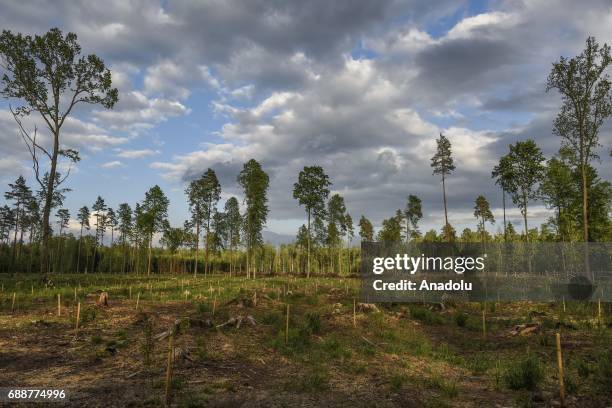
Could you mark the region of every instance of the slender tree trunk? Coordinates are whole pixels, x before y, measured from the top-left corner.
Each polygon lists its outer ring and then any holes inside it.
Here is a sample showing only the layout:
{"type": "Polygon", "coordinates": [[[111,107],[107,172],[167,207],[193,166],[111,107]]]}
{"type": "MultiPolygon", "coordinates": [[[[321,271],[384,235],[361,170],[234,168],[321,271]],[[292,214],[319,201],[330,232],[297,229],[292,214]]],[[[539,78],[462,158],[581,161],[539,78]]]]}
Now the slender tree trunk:
{"type": "Polygon", "coordinates": [[[49,222],[56,176],[57,170],[57,163],[59,151],[59,130],[56,122],[56,129],[52,130],[53,136],[53,149],[51,161],[51,165],[48,177],[45,196],[45,202],[43,208],[43,213],[42,226],[43,230],[41,252],[41,273],[46,274],[49,269],[49,245],[50,229],[49,222]]]}
{"type": "Polygon", "coordinates": [[[79,273],[80,271],[80,263],[81,249],[82,239],[83,225],[81,224],[79,240],[78,244],[77,259],[77,264],[76,273],[79,273]]]}
{"type": "Polygon", "coordinates": [[[196,228],[195,249],[195,258],[194,273],[194,277],[197,276],[198,268],[198,263],[199,247],[200,227],[199,220],[196,220],[196,228]]]}
{"type": "Polygon", "coordinates": [[[63,273],[62,254],[63,256],[63,240],[62,236],[63,230],[60,224],[59,236],[58,237],[57,255],[58,263],[57,261],[58,266],[57,270],[61,273],[63,273]]]}
{"type": "Polygon", "coordinates": [[[121,273],[124,274],[125,274],[126,259],[126,251],[127,253],[126,246],[125,237],[123,233],[122,234],[121,240],[122,242],[122,262],[121,273]]]}
{"type": "Polygon", "coordinates": [[[29,245],[28,243],[29,249],[29,254],[28,269],[28,273],[31,273],[33,258],[34,246],[33,242],[34,228],[30,226],[29,237],[29,245]]]}
{"type": "MultiPolygon", "coordinates": [[[[205,276],[207,276],[209,272],[209,245],[210,225],[210,214],[207,218],[206,232],[205,237],[205,276]]],[[[209,209],[210,211],[210,207],[209,205],[209,209]]]]}
{"type": "Polygon", "coordinates": [[[503,213],[504,233],[504,242],[508,241],[507,240],[507,232],[506,213],[506,201],[505,196],[506,198],[505,189],[502,189],[502,193],[503,213]]]}
{"type": "Polygon", "coordinates": [[[581,167],[582,179],[582,204],[583,226],[583,240],[588,243],[589,240],[589,233],[588,210],[588,188],[587,183],[586,164],[582,163],[581,167]]]}
{"type": "Polygon", "coordinates": [[[114,228],[111,228],[111,240],[109,248],[109,273],[112,273],[113,261],[113,250],[114,232],[114,228]]]}
{"type": "Polygon", "coordinates": [[[18,201],[16,208],[16,212],[15,225],[13,241],[12,249],[11,262],[11,273],[14,273],[16,254],[16,247],[17,237],[19,229],[20,213],[20,204],[18,201]]]}
{"type": "Polygon", "coordinates": [[[310,256],[311,236],[311,213],[309,209],[307,212],[307,219],[308,229],[307,234],[308,232],[307,243],[307,278],[311,277],[310,276],[310,256]]]}
{"type": "Polygon", "coordinates": [[[20,235],[19,242],[17,250],[17,262],[21,267],[21,258],[23,243],[24,228],[23,226],[20,230],[20,235]]]}
{"type": "Polygon", "coordinates": [[[149,239],[148,251],[147,270],[147,276],[151,275],[150,274],[151,268],[151,261],[152,243],[152,238],[153,234],[151,232],[149,239]]]}
{"type": "Polygon", "coordinates": [[[528,234],[527,212],[528,206],[527,198],[525,194],[523,194],[524,210],[523,216],[524,220],[525,235],[525,239],[527,243],[529,241],[528,234]]]}
{"type": "Polygon", "coordinates": [[[91,269],[92,273],[95,273],[95,268],[97,249],[98,244],[97,241],[97,231],[96,233],[96,239],[95,239],[93,255],[92,260],[92,267],[91,269]]]}
{"type": "Polygon", "coordinates": [[[86,262],[85,263],[85,273],[86,275],[88,271],[89,261],[89,252],[88,247],[89,246],[85,245],[86,262]]]}
{"type": "Polygon", "coordinates": [[[134,266],[136,271],[136,274],[139,275],[140,273],[140,255],[139,240],[137,239],[134,244],[133,256],[135,264],[134,266]]]}
{"type": "Polygon", "coordinates": [[[447,240],[450,240],[450,236],[448,235],[450,232],[448,226],[447,206],[447,202],[445,190],[445,176],[443,172],[442,175],[443,195],[444,208],[445,220],[445,235],[447,235],[447,240]]]}

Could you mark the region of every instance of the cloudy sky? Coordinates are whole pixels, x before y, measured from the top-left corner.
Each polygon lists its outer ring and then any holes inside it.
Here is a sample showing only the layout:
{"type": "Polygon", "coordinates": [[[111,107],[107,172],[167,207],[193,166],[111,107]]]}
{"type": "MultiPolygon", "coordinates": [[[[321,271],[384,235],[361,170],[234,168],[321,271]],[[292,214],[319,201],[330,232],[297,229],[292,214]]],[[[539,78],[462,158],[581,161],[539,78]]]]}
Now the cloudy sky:
{"type": "MultiPolygon", "coordinates": [[[[377,224],[403,206],[409,193],[422,197],[425,216],[422,229],[442,226],[441,182],[431,174],[430,161],[439,131],[449,136],[458,168],[447,182],[450,221],[459,229],[475,226],[472,207],[476,195],[485,194],[501,220],[501,195],[490,178],[491,168],[512,142],[533,137],[549,157],[559,149],[559,139],[551,134],[551,124],[561,102],[556,92],[545,93],[545,81],[553,60],[580,53],[587,35],[595,35],[600,42],[612,43],[612,3],[608,0],[579,2],[558,0],[460,1],[399,0],[277,1],[244,0],[56,2],[1,0],[0,28],[26,33],[42,33],[54,26],[77,34],[85,53],[97,53],[111,69],[120,100],[113,111],[80,108],[64,128],[64,144],[79,150],[83,159],[67,181],[72,191],[65,204],[74,214],[79,206],[92,204],[99,193],[113,206],[140,201],[149,187],[158,183],[170,196],[172,224],[180,224],[188,215],[183,192],[185,183],[211,167],[220,175],[224,198],[240,194],[235,179],[244,162],[254,157],[271,176],[269,230],[293,236],[305,215],[292,197],[292,187],[302,166],[321,164],[333,180],[333,191],[342,194],[355,221],[363,213],[377,224]]],[[[27,155],[5,101],[0,102],[0,181],[4,186],[20,174],[31,176],[27,155]]],[[[604,154],[597,167],[604,178],[612,179],[611,159],[604,154]]],[[[601,135],[602,153],[612,146],[612,126],[609,122],[601,135]]],[[[548,217],[545,207],[533,205],[534,224],[548,217]]],[[[519,211],[511,209],[510,218],[518,221],[519,211]]]]}

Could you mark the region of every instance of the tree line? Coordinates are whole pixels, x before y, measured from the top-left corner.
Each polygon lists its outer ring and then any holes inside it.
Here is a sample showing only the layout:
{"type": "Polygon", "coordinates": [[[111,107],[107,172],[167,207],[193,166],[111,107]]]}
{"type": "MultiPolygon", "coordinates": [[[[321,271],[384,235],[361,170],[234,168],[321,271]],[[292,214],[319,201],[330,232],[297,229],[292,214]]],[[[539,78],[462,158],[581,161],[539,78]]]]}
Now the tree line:
{"type": "MultiPolygon", "coordinates": [[[[280,265],[309,275],[311,270],[351,272],[358,259],[351,245],[354,235],[353,220],[341,195],[330,194],[331,180],[321,166],[307,166],[299,173],[293,189],[293,196],[306,213],[306,223],[300,227],[294,243],[277,250],[264,246],[262,233],[267,220],[269,177],[254,158],[245,163],[236,180],[243,193],[243,212],[237,197],[230,197],[220,210],[221,186],[212,168],[188,184],[185,192],[191,216],[180,226],[170,226],[167,217],[169,201],[159,186],[150,187],[142,201],[132,206],[124,202],[115,209],[108,207],[101,196],[75,213],[79,228],[79,237],[67,232],[72,215],[62,202],[70,189],[63,187],[72,165],[80,160],[78,152],[62,145],[62,126],[77,104],[87,104],[112,109],[118,99],[118,90],[112,87],[111,72],[96,54],[83,55],[75,33],[63,34],[58,28],[41,35],[29,36],[4,30],[0,36],[0,54],[3,72],[1,93],[6,99],[20,103],[17,107],[10,106],[18,131],[30,155],[37,191],[29,187],[22,176],[10,184],[5,196],[7,204],[0,208],[0,235],[4,270],[22,270],[95,272],[102,270],[150,273],[166,268],[208,274],[221,262],[229,273],[242,272],[254,278],[256,271],[280,265]],[[32,129],[23,123],[32,113],[39,115],[51,136],[51,147],[42,144],[36,126],[32,129]],[[153,246],[156,235],[165,251],[153,246]],[[189,262],[185,261],[185,251],[194,255],[189,262]],[[63,163],[67,169],[63,175],[58,170],[63,163]],[[53,210],[56,227],[50,222],[53,210]]],[[[476,232],[466,229],[458,236],[448,217],[447,186],[456,168],[449,139],[441,133],[431,163],[433,175],[440,176],[445,222],[439,235],[435,229],[421,234],[419,223],[423,216],[421,199],[413,193],[407,197],[406,208],[385,219],[377,235],[371,222],[362,214],[358,222],[360,239],[388,241],[516,240],[518,236],[514,225],[506,221],[506,197],[520,209],[523,218],[522,239],[526,241],[609,241],[612,236],[610,217],[612,188],[609,182],[601,179],[592,163],[598,159],[599,134],[604,122],[612,113],[612,89],[607,69],[612,61],[608,44],[601,46],[590,36],[583,52],[574,58],[563,57],[553,65],[547,81],[547,91],[556,90],[562,95],[561,109],[553,124],[553,133],[561,138],[561,147],[555,156],[547,160],[533,139],[512,143],[492,171],[491,176],[502,191],[503,235],[491,235],[485,225],[496,222],[487,199],[481,195],[475,198],[474,215],[477,221],[476,232]],[[536,200],[542,200],[556,214],[539,229],[528,227],[529,206],[536,200]]]]}

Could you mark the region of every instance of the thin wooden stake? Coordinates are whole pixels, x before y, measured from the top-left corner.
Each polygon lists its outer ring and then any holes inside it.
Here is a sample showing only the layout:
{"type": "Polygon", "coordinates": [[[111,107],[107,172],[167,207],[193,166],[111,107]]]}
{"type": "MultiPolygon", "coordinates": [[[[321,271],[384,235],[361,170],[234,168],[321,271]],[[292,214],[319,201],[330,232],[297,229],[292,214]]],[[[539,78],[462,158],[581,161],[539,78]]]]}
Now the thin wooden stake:
{"type": "Polygon", "coordinates": [[[169,346],[167,362],[166,379],[165,377],[166,382],[165,387],[165,398],[166,406],[170,406],[171,400],[172,377],[173,375],[174,350],[174,333],[169,336],[169,346]]]}
{"type": "Polygon", "coordinates": [[[353,326],[356,327],[356,299],[353,299],[353,326]]]}
{"type": "Polygon", "coordinates": [[[598,301],[598,321],[600,326],[602,326],[603,325],[602,316],[601,302],[601,298],[599,298],[598,301]]]}
{"type": "Polygon", "coordinates": [[[288,343],[289,332],[288,334],[289,327],[289,322],[290,310],[290,306],[291,305],[287,304],[286,315],[286,321],[285,340],[285,344],[289,344],[288,343]]]}
{"type": "Polygon", "coordinates": [[[564,376],[564,372],[562,354],[560,337],[560,333],[556,333],[557,360],[558,364],[559,376],[560,398],[561,406],[565,408],[565,395],[564,376]]]}
{"type": "Polygon", "coordinates": [[[139,304],[140,293],[139,291],[137,295],[136,306],[136,310],[138,310],[139,304]]]}
{"type": "Polygon", "coordinates": [[[565,299],[563,296],[562,300],[563,306],[563,311],[564,313],[566,312],[566,308],[565,299]]]}
{"type": "Polygon", "coordinates": [[[483,334],[483,338],[486,338],[486,305],[485,303],[485,308],[483,308],[482,315],[482,324],[483,334]]]}
{"type": "Polygon", "coordinates": [[[57,306],[58,316],[61,316],[61,296],[58,292],[57,299],[57,306]]]}
{"type": "Polygon", "coordinates": [[[11,313],[14,313],[15,302],[16,298],[16,294],[17,293],[13,292],[12,300],[11,313]]]}
{"type": "Polygon", "coordinates": [[[216,315],[215,314],[216,308],[216,297],[213,298],[213,303],[212,316],[216,315]]]}
{"type": "Polygon", "coordinates": [[[132,288],[133,287],[129,286],[129,297],[130,301],[132,297],[132,288]]]}
{"type": "Polygon", "coordinates": [[[75,327],[75,334],[78,333],[80,317],[80,312],[81,306],[80,302],[78,302],[77,307],[77,311],[75,327]]]}

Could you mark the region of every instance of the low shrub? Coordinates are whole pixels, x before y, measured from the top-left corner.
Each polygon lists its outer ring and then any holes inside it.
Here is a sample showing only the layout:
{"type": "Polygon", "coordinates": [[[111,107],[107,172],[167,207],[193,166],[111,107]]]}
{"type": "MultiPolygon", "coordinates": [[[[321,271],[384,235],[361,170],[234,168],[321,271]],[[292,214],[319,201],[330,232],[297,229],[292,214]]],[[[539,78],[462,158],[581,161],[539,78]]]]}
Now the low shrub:
{"type": "Polygon", "coordinates": [[[504,383],[511,389],[517,390],[520,389],[535,390],[543,379],[544,373],[539,360],[534,356],[529,356],[521,360],[512,363],[504,373],[503,378],[504,383]]]}
{"type": "Polygon", "coordinates": [[[461,312],[457,312],[455,315],[455,322],[458,327],[465,327],[467,322],[469,318],[469,315],[465,313],[461,312]]]}

